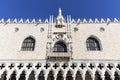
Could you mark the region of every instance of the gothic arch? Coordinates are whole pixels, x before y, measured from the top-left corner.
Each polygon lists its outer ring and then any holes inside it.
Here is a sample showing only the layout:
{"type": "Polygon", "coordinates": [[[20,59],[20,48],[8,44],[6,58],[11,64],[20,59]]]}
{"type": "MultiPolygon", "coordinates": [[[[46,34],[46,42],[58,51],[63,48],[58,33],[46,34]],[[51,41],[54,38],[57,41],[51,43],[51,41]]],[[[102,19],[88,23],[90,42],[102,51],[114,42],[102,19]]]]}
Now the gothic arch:
{"type": "Polygon", "coordinates": [[[95,73],[95,80],[102,80],[101,77],[101,76],[97,70],[95,73]]]}
{"type": "Polygon", "coordinates": [[[73,80],[72,74],[73,73],[69,70],[66,75],[66,80],[73,80]]]}
{"type": "Polygon", "coordinates": [[[83,80],[82,77],[81,73],[79,72],[81,71],[77,71],[76,73],[76,77],[75,80],[83,80]]]}
{"type": "Polygon", "coordinates": [[[43,70],[41,71],[40,72],[38,76],[38,80],[45,80],[44,74],[45,74],[43,70]]]}
{"type": "Polygon", "coordinates": [[[90,37],[94,38],[100,42],[101,44],[101,41],[98,37],[94,35],[90,35],[89,37],[88,35],[88,39],[90,37]]]}
{"type": "Polygon", "coordinates": [[[70,71],[72,75],[74,75],[74,71],[76,70],[68,69],[67,68],[67,73],[66,74],[70,71]]]}
{"type": "Polygon", "coordinates": [[[19,80],[26,80],[26,75],[25,71],[21,71],[23,72],[20,74],[19,80]]]}
{"type": "Polygon", "coordinates": [[[90,74],[90,76],[94,73],[89,69],[88,68],[85,74],[88,73],[90,74]]]}
{"type": "Polygon", "coordinates": [[[89,72],[90,71],[86,71],[85,78],[85,80],[92,80],[91,76],[89,72]]]}
{"type": "Polygon", "coordinates": [[[105,80],[111,80],[110,73],[109,75],[108,71],[105,71],[104,77],[105,75],[105,80]]]}
{"type": "Polygon", "coordinates": [[[39,74],[42,72],[44,75],[46,73],[44,69],[43,69],[41,70],[40,70],[39,74]]]}
{"type": "Polygon", "coordinates": [[[57,75],[57,80],[64,80],[63,76],[63,72],[60,70],[57,75]]]}
{"type": "Polygon", "coordinates": [[[28,80],[35,80],[35,73],[36,72],[32,71],[31,72],[29,75],[29,76],[28,80]]]}
{"type": "Polygon", "coordinates": [[[119,76],[118,71],[117,73],[116,70],[114,74],[115,80],[120,80],[120,74],[119,76]]]}
{"type": "MultiPolygon", "coordinates": [[[[98,64],[99,65],[95,65],[99,68],[97,68],[95,72],[98,72],[101,77],[103,73],[103,71],[101,71],[101,70],[98,66],[100,65],[98,64]]],[[[104,67],[104,64],[103,63],[99,63],[102,64],[104,67]]]]}
{"type": "Polygon", "coordinates": [[[54,52],[67,52],[67,46],[65,42],[61,40],[59,41],[58,41],[54,44],[53,51],[54,52]]]}
{"type": "Polygon", "coordinates": [[[10,80],[16,80],[16,71],[13,71],[13,72],[10,77],[10,80]]]}
{"type": "Polygon", "coordinates": [[[75,74],[77,74],[77,72],[80,72],[81,76],[84,72],[79,69],[75,71],[75,74]]]}
{"type": "Polygon", "coordinates": [[[119,70],[115,70],[116,74],[117,72],[119,76],[120,74],[119,70]]]}
{"type": "Polygon", "coordinates": [[[26,37],[22,42],[21,49],[23,51],[34,51],[35,47],[35,42],[36,42],[34,37],[30,36],[26,37]]]}
{"type": "Polygon", "coordinates": [[[95,50],[99,51],[103,49],[102,48],[101,42],[99,38],[93,35],[92,35],[87,38],[85,44],[86,42],[86,46],[87,50],[91,51],[95,50]],[[92,45],[92,46],[91,47],[91,45],[92,45]]]}
{"type": "Polygon", "coordinates": [[[52,70],[51,70],[48,75],[47,80],[54,80],[54,74],[52,70]]]}
{"type": "Polygon", "coordinates": [[[1,76],[0,80],[7,80],[7,76],[6,78],[7,74],[7,70],[6,72],[5,70],[1,76]]]}
{"type": "MultiPolygon", "coordinates": [[[[26,38],[30,37],[36,41],[36,38],[34,36],[30,35],[26,36],[25,35],[24,39],[21,40],[21,44],[23,43],[26,38]]],[[[21,47],[22,47],[23,46],[21,46],[21,47]]]]}
{"type": "Polygon", "coordinates": [[[58,74],[60,70],[64,76],[64,71],[63,70],[59,68],[57,71],[57,75],[58,74]]]}

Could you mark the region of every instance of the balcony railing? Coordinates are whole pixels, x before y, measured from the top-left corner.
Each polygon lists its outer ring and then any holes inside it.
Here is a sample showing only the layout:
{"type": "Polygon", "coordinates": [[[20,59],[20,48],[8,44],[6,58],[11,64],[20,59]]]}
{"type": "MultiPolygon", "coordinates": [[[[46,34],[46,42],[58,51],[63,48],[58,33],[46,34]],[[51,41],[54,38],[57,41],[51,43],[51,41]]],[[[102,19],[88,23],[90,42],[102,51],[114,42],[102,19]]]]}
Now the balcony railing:
{"type": "Polygon", "coordinates": [[[71,53],[61,52],[52,52],[54,53],[50,53],[46,56],[51,57],[69,57],[70,58],[71,57],[71,53]]]}

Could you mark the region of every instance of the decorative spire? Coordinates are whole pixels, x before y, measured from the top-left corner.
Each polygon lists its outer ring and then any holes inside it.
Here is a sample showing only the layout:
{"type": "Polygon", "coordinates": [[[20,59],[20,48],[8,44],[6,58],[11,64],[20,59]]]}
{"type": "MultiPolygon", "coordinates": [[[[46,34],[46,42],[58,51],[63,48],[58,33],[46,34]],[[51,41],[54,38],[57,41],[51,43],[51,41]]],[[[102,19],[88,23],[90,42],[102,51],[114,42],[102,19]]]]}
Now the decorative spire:
{"type": "Polygon", "coordinates": [[[63,15],[62,14],[62,11],[60,7],[59,9],[59,16],[63,15]]]}

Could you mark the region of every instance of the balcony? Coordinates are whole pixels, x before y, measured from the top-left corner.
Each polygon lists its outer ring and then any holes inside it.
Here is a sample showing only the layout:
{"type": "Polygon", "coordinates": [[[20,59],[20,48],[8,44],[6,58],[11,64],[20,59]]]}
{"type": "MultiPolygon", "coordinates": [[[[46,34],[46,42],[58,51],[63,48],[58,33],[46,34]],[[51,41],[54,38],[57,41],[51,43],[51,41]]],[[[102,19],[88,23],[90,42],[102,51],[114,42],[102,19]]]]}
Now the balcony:
{"type": "Polygon", "coordinates": [[[60,53],[56,52],[52,52],[54,53],[49,53],[48,56],[51,57],[71,57],[71,53],[59,52],[60,53]]]}
{"type": "Polygon", "coordinates": [[[63,52],[55,52],[47,54],[48,60],[54,61],[58,60],[56,61],[60,60],[59,61],[63,60],[66,61],[70,60],[72,54],[71,53],[63,52]]]}

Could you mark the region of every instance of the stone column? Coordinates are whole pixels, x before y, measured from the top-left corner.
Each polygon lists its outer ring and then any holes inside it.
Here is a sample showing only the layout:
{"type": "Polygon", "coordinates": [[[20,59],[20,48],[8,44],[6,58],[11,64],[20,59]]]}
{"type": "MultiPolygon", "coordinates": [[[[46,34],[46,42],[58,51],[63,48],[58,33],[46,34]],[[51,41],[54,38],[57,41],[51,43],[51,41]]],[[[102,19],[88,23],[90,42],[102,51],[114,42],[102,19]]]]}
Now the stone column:
{"type": "Polygon", "coordinates": [[[38,80],[38,75],[35,75],[35,80],[38,80]]]}
{"type": "Polygon", "coordinates": [[[113,76],[111,76],[111,80],[114,80],[115,77],[113,76]]]}
{"type": "Polygon", "coordinates": [[[54,80],[57,80],[57,76],[54,76],[54,80]]]}
{"type": "Polygon", "coordinates": [[[85,75],[82,75],[82,79],[85,80],[85,75]]]}
{"type": "Polygon", "coordinates": [[[7,79],[5,80],[9,80],[10,78],[10,76],[6,76],[7,79]]]}
{"type": "Polygon", "coordinates": [[[94,74],[91,76],[92,80],[95,80],[95,75],[94,74]]]}
{"type": "Polygon", "coordinates": [[[66,80],[66,77],[63,77],[64,80],[66,80]]]}
{"type": "Polygon", "coordinates": [[[92,77],[92,80],[95,80],[95,77],[92,77]]]}
{"type": "Polygon", "coordinates": [[[101,76],[101,79],[104,80],[105,80],[105,76],[101,76]]]}
{"type": "Polygon", "coordinates": [[[19,80],[20,76],[16,76],[16,80],[19,80]]]}
{"type": "Polygon", "coordinates": [[[66,80],[66,75],[63,75],[63,79],[66,80]]]}
{"type": "Polygon", "coordinates": [[[28,80],[29,76],[26,76],[26,80],[28,80]]]}
{"type": "Polygon", "coordinates": [[[73,77],[73,80],[75,80],[76,77],[73,77]]]}
{"type": "Polygon", "coordinates": [[[47,80],[47,77],[49,76],[44,76],[45,78],[45,80],[47,80]]]}

